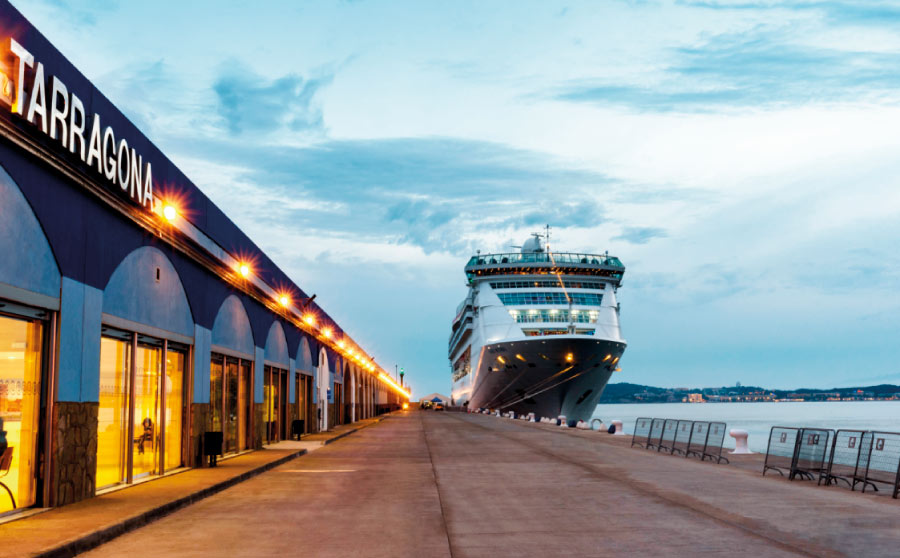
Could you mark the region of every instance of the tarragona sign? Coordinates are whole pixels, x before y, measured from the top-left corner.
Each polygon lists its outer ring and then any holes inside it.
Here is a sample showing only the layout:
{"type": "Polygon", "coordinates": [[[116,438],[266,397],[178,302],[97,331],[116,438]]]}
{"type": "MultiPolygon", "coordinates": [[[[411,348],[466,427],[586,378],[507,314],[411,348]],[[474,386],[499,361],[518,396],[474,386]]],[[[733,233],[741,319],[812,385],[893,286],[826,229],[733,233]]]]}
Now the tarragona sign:
{"type": "Polygon", "coordinates": [[[124,194],[141,206],[153,208],[153,181],[150,161],[143,163],[143,157],[122,138],[117,143],[115,132],[111,126],[102,126],[101,115],[94,113],[88,120],[82,100],[73,92],[69,92],[65,84],[55,75],[46,76],[43,64],[21,44],[11,37],[7,44],[7,59],[12,60],[11,75],[0,75],[0,99],[11,108],[11,112],[59,143],[113,186],[118,186],[124,194]]]}

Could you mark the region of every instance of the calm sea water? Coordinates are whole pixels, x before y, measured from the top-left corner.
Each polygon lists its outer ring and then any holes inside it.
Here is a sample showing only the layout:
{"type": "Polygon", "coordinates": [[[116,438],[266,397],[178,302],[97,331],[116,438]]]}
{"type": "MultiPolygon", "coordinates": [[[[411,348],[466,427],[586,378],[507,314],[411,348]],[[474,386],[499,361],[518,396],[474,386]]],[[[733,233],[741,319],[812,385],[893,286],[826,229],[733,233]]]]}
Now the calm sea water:
{"type": "MultiPolygon", "coordinates": [[[[636,418],[640,417],[663,418],[726,422],[728,430],[735,428],[747,430],[749,434],[748,444],[753,451],[765,452],[770,428],[774,426],[820,427],[833,429],[846,428],[870,430],[900,431],[900,401],[873,401],[869,402],[793,402],[771,403],[707,403],[699,404],[679,403],[598,405],[593,417],[602,419],[607,425],[614,419],[622,420],[625,432],[632,435],[636,418]]],[[[733,439],[726,435],[726,446],[734,447],[733,439]]]]}

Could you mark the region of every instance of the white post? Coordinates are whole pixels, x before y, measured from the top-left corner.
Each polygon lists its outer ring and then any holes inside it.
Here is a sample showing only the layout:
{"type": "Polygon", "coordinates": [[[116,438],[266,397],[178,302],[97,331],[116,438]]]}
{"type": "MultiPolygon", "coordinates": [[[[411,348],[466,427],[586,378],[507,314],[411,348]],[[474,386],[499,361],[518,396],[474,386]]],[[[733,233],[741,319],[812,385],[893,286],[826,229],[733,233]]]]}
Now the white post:
{"type": "Polygon", "coordinates": [[[615,435],[625,435],[623,428],[623,422],[620,420],[613,420],[612,419],[611,424],[615,426],[614,436],[615,435]]]}

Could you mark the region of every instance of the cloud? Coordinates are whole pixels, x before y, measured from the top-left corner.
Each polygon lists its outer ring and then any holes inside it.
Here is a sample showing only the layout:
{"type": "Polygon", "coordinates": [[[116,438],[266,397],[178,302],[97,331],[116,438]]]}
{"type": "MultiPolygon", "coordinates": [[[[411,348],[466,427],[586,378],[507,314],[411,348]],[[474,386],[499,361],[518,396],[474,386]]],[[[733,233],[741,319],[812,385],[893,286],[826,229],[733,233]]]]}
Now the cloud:
{"type": "Polygon", "coordinates": [[[617,236],[613,237],[613,240],[622,240],[629,243],[636,244],[646,244],[656,238],[663,238],[668,236],[665,230],[657,227],[629,227],[624,228],[622,232],[617,236]]]}
{"type": "Polygon", "coordinates": [[[779,1],[753,2],[728,2],[708,0],[677,0],[676,4],[689,7],[723,11],[759,11],[776,9],[799,12],[811,12],[823,14],[831,23],[839,25],[861,24],[872,25],[891,25],[900,20],[900,7],[894,3],[869,0],[862,2],[820,1],[787,2],[779,1]]]}
{"type": "Polygon", "coordinates": [[[44,3],[54,10],[59,14],[64,13],[66,16],[58,18],[62,21],[66,21],[79,27],[90,26],[96,25],[99,15],[117,10],[120,3],[116,0],[92,0],[86,1],[44,0],[44,3]]]}
{"type": "Polygon", "coordinates": [[[224,65],[212,88],[216,96],[218,113],[222,117],[229,132],[236,134],[266,134],[282,130],[292,132],[318,131],[324,126],[320,107],[314,101],[318,92],[333,81],[333,73],[305,79],[295,74],[289,74],[273,80],[267,80],[237,62],[230,62],[224,65]]]}
{"type": "Polygon", "coordinates": [[[473,239],[539,225],[590,227],[604,221],[604,211],[598,200],[619,185],[618,181],[600,173],[570,167],[548,155],[493,143],[446,138],[408,138],[372,140],[330,140],[307,147],[257,145],[223,139],[183,139],[175,149],[211,166],[222,165],[221,178],[206,172],[200,187],[222,202],[227,213],[245,213],[261,198],[269,200],[266,207],[257,207],[259,220],[277,220],[304,229],[330,230],[419,246],[427,251],[446,250],[458,253],[469,253],[473,239]],[[280,200],[295,200],[291,207],[280,200]]]}
{"type": "Polygon", "coordinates": [[[898,101],[900,54],[893,52],[876,52],[814,47],[792,42],[797,37],[789,30],[778,30],[767,27],[758,27],[744,32],[712,35],[697,44],[669,48],[670,61],[651,84],[584,80],[568,84],[550,93],[554,99],[573,102],[623,106],[639,111],[662,112],[710,112],[735,107],[765,107],[823,102],[898,101]]]}

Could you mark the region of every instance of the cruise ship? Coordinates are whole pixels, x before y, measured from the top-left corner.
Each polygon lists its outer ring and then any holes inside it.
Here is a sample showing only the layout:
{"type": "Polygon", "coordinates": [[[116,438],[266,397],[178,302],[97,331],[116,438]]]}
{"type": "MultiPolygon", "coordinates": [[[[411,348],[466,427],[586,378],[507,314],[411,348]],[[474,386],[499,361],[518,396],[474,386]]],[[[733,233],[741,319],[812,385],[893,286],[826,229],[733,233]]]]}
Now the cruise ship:
{"type": "Polygon", "coordinates": [[[549,250],[549,226],[546,234],[533,234],[517,253],[477,254],[468,261],[465,270],[469,291],[457,310],[452,326],[448,350],[452,376],[452,396],[454,403],[472,410],[485,409],[554,418],[563,415],[572,427],[580,420],[589,421],[604,388],[618,364],[626,346],[619,327],[619,306],[616,295],[624,273],[624,267],[619,259],[608,254],[557,253],[549,250]]]}

